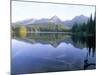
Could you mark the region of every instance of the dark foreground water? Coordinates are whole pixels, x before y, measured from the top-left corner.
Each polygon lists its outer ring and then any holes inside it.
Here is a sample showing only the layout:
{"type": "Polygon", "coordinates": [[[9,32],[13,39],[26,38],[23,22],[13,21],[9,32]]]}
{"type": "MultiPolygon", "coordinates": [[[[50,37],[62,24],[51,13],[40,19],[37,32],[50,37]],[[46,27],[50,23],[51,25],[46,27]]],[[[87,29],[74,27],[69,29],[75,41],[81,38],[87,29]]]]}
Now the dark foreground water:
{"type": "Polygon", "coordinates": [[[95,41],[95,37],[93,36],[80,36],[70,35],[63,33],[44,33],[46,34],[40,33],[42,34],[36,33],[31,33],[24,36],[13,35],[12,42],[12,57],[11,70],[13,75],[16,74],[21,74],[34,73],[47,72],[64,71],[81,70],[91,69],[95,69],[96,67],[96,58],[95,41]]]}

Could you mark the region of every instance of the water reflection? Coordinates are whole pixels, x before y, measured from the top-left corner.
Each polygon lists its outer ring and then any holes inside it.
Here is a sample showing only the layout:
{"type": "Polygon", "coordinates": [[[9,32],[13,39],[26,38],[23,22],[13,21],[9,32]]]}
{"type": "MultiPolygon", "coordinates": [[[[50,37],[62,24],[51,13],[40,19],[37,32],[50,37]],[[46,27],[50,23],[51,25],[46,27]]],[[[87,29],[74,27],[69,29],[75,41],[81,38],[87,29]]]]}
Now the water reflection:
{"type": "Polygon", "coordinates": [[[73,40],[75,44],[77,44],[87,48],[88,51],[87,52],[86,59],[84,61],[85,65],[84,63],[84,69],[87,69],[89,67],[87,66],[95,65],[96,65],[96,64],[92,62],[93,63],[89,62],[89,57],[93,58],[97,57],[95,56],[96,52],[95,49],[96,51],[95,47],[96,49],[95,40],[95,36],[79,36],[73,35],[72,37],[72,41],[73,40]]]}
{"type": "Polygon", "coordinates": [[[12,73],[16,74],[27,73],[45,72],[60,71],[78,70],[89,69],[95,69],[96,62],[96,58],[95,41],[95,36],[86,36],[72,35],[64,33],[29,33],[24,37],[20,37],[20,35],[13,35],[12,44],[12,73]]]}
{"type": "Polygon", "coordinates": [[[88,48],[88,49],[89,54],[88,52],[89,56],[91,52],[93,57],[94,56],[95,50],[95,36],[80,36],[72,35],[72,39],[75,44],[78,45],[88,48]]]}

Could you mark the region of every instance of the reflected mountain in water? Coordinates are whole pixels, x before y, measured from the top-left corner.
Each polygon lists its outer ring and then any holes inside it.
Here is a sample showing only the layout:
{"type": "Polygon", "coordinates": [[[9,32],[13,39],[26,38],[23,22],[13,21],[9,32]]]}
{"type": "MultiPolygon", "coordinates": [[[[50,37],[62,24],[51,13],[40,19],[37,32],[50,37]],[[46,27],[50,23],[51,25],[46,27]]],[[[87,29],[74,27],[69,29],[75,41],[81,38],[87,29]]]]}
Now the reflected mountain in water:
{"type": "Polygon", "coordinates": [[[84,48],[85,47],[86,48],[87,46],[90,50],[91,46],[94,48],[95,48],[95,36],[77,36],[79,35],[75,36],[77,35],[72,35],[64,33],[27,33],[26,36],[22,37],[24,36],[20,35],[13,34],[13,38],[14,38],[21,41],[33,44],[37,43],[46,44],[50,44],[54,47],[57,47],[61,42],[70,43],[74,45],[76,47],[80,48],[84,48]]]}
{"type": "Polygon", "coordinates": [[[34,44],[35,43],[49,44],[50,44],[55,47],[57,47],[61,42],[66,40],[67,39],[66,43],[73,41],[71,40],[71,36],[69,35],[64,34],[66,33],[61,34],[63,33],[58,34],[60,33],[29,33],[24,37],[19,36],[21,35],[15,35],[12,37],[18,40],[23,41],[25,42],[34,44]]]}
{"type": "Polygon", "coordinates": [[[12,73],[15,74],[33,73],[42,72],[47,72],[64,71],[76,70],[95,69],[96,67],[96,58],[95,41],[95,36],[88,36],[72,35],[65,33],[27,33],[26,36],[24,34],[24,38],[22,35],[18,35],[14,34],[12,36],[13,40],[12,38],[12,73]]]}

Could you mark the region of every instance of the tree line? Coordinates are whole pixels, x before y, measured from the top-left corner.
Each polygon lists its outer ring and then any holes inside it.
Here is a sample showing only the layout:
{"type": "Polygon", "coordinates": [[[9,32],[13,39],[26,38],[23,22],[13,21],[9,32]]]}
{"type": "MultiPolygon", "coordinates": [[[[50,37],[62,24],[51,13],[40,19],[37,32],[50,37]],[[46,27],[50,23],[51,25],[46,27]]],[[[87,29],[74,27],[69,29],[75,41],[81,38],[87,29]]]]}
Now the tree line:
{"type": "Polygon", "coordinates": [[[87,22],[84,22],[80,24],[75,23],[72,28],[71,30],[74,34],[87,35],[87,34],[90,35],[95,35],[96,33],[96,14],[93,18],[92,15],[91,13],[91,15],[87,22]]]}
{"type": "Polygon", "coordinates": [[[34,24],[30,25],[25,26],[25,25],[12,26],[11,30],[12,28],[12,32],[19,33],[20,30],[23,30],[23,27],[25,30],[25,27],[27,31],[25,32],[37,32],[35,31],[40,32],[67,32],[71,29],[70,28],[65,26],[66,25],[61,24],[47,23],[45,24],[36,24],[32,25],[34,24]]]}

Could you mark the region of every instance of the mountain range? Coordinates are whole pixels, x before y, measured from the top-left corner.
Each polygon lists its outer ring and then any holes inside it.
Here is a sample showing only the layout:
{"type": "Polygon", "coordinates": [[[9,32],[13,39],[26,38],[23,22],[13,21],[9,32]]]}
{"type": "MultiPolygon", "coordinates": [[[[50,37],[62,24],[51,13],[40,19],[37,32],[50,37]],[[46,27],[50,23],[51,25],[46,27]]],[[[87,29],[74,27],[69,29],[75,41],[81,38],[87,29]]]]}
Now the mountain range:
{"type": "Polygon", "coordinates": [[[21,24],[26,26],[27,25],[41,24],[55,23],[56,24],[64,24],[66,26],[70,26],[68,27],[73,26],[74,23],[80,23],[87,22],[88,21],[88,17],[83,15],[78,15],[80,16],[75,16],[72,20],[68,20],[62,21],[59,17],[55,16],[54,16],[49,19],[45,18],[39,19],[38,20],[33,18],[20,21],[18,21],[14,23],[11,24],[13,25],[17,25],[21,24]]]}

